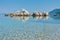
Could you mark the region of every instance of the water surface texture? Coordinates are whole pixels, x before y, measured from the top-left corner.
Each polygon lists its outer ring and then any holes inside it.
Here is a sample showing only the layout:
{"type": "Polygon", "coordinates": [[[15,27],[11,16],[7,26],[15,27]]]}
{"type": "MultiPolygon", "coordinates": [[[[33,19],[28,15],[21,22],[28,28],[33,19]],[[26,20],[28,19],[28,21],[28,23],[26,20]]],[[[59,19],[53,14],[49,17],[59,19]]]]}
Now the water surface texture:
{"type": "Polygon", "coordinates": [[[10,17],[4,16],[4,14],[3,14],[1,15],[0,16],[0,40],[60,40],[60,20],[58,18],[58,20],[48,17],[31,17],[33,16],[29,17],[22,17],[24,16],[20,17],[10,17]]]}

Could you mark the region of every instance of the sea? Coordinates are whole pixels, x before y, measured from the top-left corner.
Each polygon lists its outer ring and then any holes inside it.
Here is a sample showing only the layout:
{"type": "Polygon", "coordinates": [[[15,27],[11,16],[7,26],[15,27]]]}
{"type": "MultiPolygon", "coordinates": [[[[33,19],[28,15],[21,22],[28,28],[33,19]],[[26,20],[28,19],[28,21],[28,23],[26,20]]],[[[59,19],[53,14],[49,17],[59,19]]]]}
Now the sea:
{"type": "Polygon", "coordinates": [[[30,16],[26,16],[28,17],[24,16],[20,16],[22,17],[16,16],[11,17],[9,16],[4,16],[6,15],[1,13],[0,16],[0,40],[60,40],[60,17],[59,19],[55,19],[49,16],[44,17],[42,16],[34,16],[36,17],[30,16]]]}

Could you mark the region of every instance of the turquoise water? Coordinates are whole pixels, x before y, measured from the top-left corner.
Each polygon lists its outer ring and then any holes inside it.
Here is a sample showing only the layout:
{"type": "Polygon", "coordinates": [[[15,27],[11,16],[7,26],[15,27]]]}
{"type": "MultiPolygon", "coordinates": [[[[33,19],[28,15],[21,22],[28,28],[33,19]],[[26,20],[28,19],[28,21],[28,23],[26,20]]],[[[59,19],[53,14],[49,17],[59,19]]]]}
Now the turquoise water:
{"type": "Polygon", "coordinates": [[[60,20],[59,19],[55,19],[48,17],[31,17],[33,16],[29,17],[8,17],[3,15],[5,14],[1,15],[0,16],[0,40],[60,40],[60,20]]]}

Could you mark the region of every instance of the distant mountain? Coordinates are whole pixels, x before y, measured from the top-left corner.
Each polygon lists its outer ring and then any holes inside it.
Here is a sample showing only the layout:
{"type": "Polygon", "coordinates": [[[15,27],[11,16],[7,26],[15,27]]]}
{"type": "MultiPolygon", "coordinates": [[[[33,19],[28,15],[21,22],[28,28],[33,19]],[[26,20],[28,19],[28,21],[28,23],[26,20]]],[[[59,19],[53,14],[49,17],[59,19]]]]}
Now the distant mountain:
{"type": "Polygon", "coordinates": [[[60,9],[55,9],[51,11],[50,10],[49,15],[50,17],[56,19],[60,19],[60,9]]]}

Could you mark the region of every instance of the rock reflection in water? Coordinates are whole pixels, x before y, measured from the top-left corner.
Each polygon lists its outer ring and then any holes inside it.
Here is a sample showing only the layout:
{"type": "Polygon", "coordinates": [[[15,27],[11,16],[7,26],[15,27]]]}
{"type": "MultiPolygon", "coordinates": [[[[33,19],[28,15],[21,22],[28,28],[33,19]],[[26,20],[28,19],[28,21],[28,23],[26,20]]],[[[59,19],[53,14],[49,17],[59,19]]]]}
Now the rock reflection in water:
{"type": "MultiPolygon", "coordinates": [[[[29,19],[31,16],[12,16],[13,17],[9,16],[12,18],[14,18],[20,20],[24,22],[28,20],[29,20],[29,19]]],[[[39,20],[40,19],[44,20],[48,19],[48,16],[32,16],[33,17],[34,20],[39,20]]]]}
{"type": "Polygon", "coordinates": [[[32,17],[36,20],[41,19],[46,19],[44,20],[48,19],[48,16],[34,16],[32,17]]]}
{"type": "Polygon", "coordinates": [[[17,16],[16,16],[11,17],[22,21],[24,22],[26,21],[31,17],[27,16],[19,16],[21,17],[17,16]]]}

